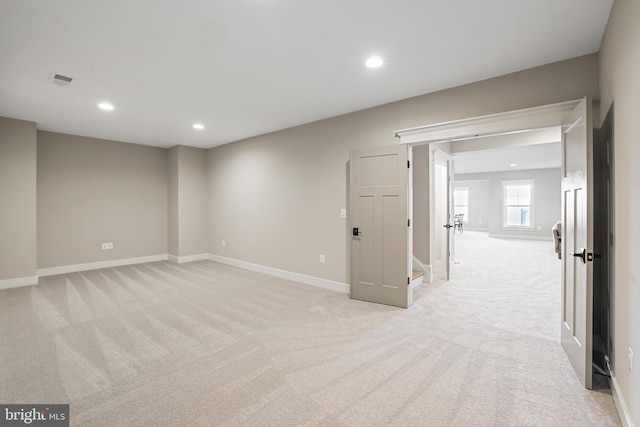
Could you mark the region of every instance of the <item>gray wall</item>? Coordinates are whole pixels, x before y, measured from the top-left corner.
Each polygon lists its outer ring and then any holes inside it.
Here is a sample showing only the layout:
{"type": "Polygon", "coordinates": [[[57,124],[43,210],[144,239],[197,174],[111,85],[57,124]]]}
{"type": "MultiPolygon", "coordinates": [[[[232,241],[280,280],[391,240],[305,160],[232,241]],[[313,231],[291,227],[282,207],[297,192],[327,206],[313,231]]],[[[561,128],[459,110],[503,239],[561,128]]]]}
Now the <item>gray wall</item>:
{"type": "Polygon", "coordinates": [[[481,219],[484,224],[488,223],[489,237],[519,237],[552,240],[551,228],[561,217],[561,171],[558,167],[553,169],[544,169],[456,175],[456,186],[466,186],[473,185],[470,194],[470,216],[473,225],[467,228],[481,228],[477,221],[481,219]],[[518,229],[502,229],[503,208],[502,203],[502,181],[509,180],[534,180],[533,221],[534,230],[518,229]],[[477,210],[479,217],[474,216],[477,210]]]}
{"type": "Polygon", "coordinates": [[[44,268],[163,254],[167,254],[167,192],[168,174],[167,149],[47,132],[38,132],[37,181],[38,268],[44,268]],[[101,250],[101,242],[114,242],[114,250],[101,250]]]}
{"type": "Polygon", "coordinates": [[[600,56],[601,120],[605,117],[610,106],[614,103],[614,163],[615,211],[614,220],[615,234],[613,239],[615,247],[615,281],[613,318],[614,352],[613,359],[614,381],[631,414],[633,424],[640,425],[640,326],[640,265],[637,261],[640,257],[640,223],[637,219],[640,211],[640,167],[640,145],[638,141],[640,133],[640,28],[638,21],[640,15],[640,3],[636,0],[615,0],[603,40],[600,56]],[[635,352],[635,376],[629,373],[628,348],[635,352]]]}
{"type": "Polygon", "coordinates": [[[176,256],[180,255],[179,244],[179,231],[180,231],[179,216],[179,145],[168,149],[168,204],[167,208],[168,222],[168,254],[176,256]]]}
{"type": "Polygon", "coordinates": [[[32,122],[0,118],[0,280],[0,289],[3,280],[29,278],[33,281],[37,274],[36,245],[36,153],[37,149],[36,124],[32,122]]]}
{"type": "Polygon", "coordinates": [[[345,170],[349,152],[343,127],[348,124],[348,120],[339,120],[327,130],[322,123],[316,123],[251,140],[222,146],[208,151],[209,192],[211,236],[210,253],[284,270],[342,282],[346,282],[346,219],[340,218],[340,210],[347,207],[345,170]],[[326,254],[326,264],[319,264],[319,254],[326,254]],[[226,247],[221,246],[222,239],[226,241],[226,247]]]}
{"type": "Polygon", "coordinates": [[[346,168],[350,149],[396,144],[394,130],[575,99],[588,95],[598,98],[597,54],[570,60],[410,99],[213,148],[208,152],[211,253],[253,263],[346,283],[348,279],[345,222],[338,217],[340,208],[347,207],[346,168]],[[326,254],[326,264],[319,264],[319,254],[326,254]],[[222,247],[220,242],[225,239],[228,247],[222,247]]]}
{"type": "Polygon", "coordinates": [[[170,166],[169,171],[170,179],[169,198],[170,226],[169,239],[177,239],[177,245],[170,246],[169,254],[180,257],[205,254],[208,248],[208,206],[206,150],[197,148],[182,146],[176,146],[171,149],[169,153],[170,166]]]}
{"type": "Polygon", "coordinates": [[[402,101],[245,140],[208,150],[202,166],[203,152],[178,148],[175,155],[163,149],[39,131],[37,138],[37,241],[38,267],[43,268],[152,255],[176,252],[181,256],[200,251],[202,246],[211,253],[276,268],[340,282],[347,282],[347,220],[340,218],[340,209],[347,207],[347,163],[350,149],[396,144],[393,130],[574,99],[587,95],[597,97],[597,54],[570,60],[402,101]],[[115,250],[101,251],[100,242],[114,242],[115,250]],[[319,264],[319,254],[326,254],[326,264],[319,264]],[[181,227],[192,220],[194,227],[181,227]],[[193,166],[197,172],[185,174],[193,166]]]}
{"type": "Polygon", "coordinates": [[[413,148],[413,255],[421,262],[425,265],[430,265],[430,249],[429,240],[430,232],[429,228],[430,224],[429,175],[429,145],[418,146],[413,148]]]}

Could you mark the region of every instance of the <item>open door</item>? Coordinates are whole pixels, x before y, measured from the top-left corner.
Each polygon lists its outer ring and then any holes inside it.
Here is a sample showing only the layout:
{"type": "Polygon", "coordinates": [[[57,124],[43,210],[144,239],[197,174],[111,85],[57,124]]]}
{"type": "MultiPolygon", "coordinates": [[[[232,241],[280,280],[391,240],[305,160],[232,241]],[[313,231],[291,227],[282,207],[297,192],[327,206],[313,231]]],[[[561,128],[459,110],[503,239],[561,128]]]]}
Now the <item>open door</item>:
{"type": "Polygon", "coordinates": [[[565,118],[562,123],[562,141],[563,163],[562,188],[562,283],[561,342],[581,381],[587,389],[592,387],[593,272],[593,190],[591,105],[585,97],[565,118]]]}
{"type": "Polygon", "coordinates": [[[350,151],[350,166],[351,262],[350,298],[406,308],[412,304],[412,292],[410,286],[409,216],[408,179],[409,172],[408,147],[404,145],[350,151]]]}
{"type": "Polygon", "coordinates": [[[435,244],[434,248],[436,277],[439,280],[449,280],[453,277],[454,257],[454,227],[453,223],[454,205],[453,199],[454,181],[454,158],[450,155],[438,150],[433,150],[433,195],[434,193],[433,204],[434,210],[432,227],[435,244]]]}

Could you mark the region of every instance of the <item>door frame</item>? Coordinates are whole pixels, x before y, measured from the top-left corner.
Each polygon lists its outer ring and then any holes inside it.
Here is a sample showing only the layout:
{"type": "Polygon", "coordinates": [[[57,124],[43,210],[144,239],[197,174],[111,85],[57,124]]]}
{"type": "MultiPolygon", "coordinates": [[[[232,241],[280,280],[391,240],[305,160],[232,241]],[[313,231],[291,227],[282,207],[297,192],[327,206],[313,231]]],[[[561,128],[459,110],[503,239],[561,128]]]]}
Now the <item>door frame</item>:
{"type": "Polygon", "coordinates": [[[599,128],[594,128],[594,197],[600,200],[607,199],[606,207],[599,204],[594,206],[594,251],[602,256],[599,263],[594,263],[594,282],[593,286],[594,298],[594,347],[594,366],[600,374],[611,377],[611,372],[615,369],[612,365],[614,358],[613,332],[612,323],[613,303],[615,276],[615,249],[613,244],[615,233],[615,178],[614,174],[615,162],[614,153],[615,139],[613,130],[614,110],[614,104],[612,104],[606,114],[599,128]]]}
{"type": "Polygon", "coordinates": [[[552,104],[474,117],[394,131],[395,136],[401,144],[417,145],[457,141],[520,132],[524,130],[534,130],[560,126],[565,115],[578,105],[580,99],[552,104]]]}
{"type": "MultiPolygon", "coordinates": [[[[528,108],[472,117],[451,121],[398,130],[394,132],[395,137],[399,139],[399,144],[405,144],[411,147],[425,145],[429,145],[429,158],[430,166],[433,156],[432,147],[439,147],[449,142],[466,143],[476,143],[475,139],[481,137],[480,142],[490,148],[497,148],[500,143],[499,139],[509,134],[520,133],[524,130],[531,130],[540,133],[553,132],[552,128],[559,129],[563,119],[581,100],[574,100],[528,108]]],[[[428,273],[428,282],[432,282],[435,278],[434,271],[434,246],[430,243],[428,273]]],[[[435,232],[434,222],[429,220],[429,235],[433,236],[435,232]]],[[[409,192],[410,209],[413,205],[413,193],[409,192]]],[[[433,204],[432,187],[430,184],[430,192],[429,203],[433,204]]],[[[433,178],[433,174],[429,171],[430,182],[433,178]]],[[[432,206],[430,208],[431,218],[433,218],[432,206]]],[[[414,258],[412,252],[410,258],[414,258]]]]}
{"type": "MultiPolygon", "coordinates": [[[[394,131],[401,144],[408,144],[409,146],[470,140],[480,137],[489,137],[498,136],[525,131],[536,130],[561,126],[563,119],[584,99],[580,99],[558,103],[474,117],[394,131]]],[[[592,128],[588,132],[595,130],[595,124],[591,122],[592,128]]],[[[432,233],[434,225],[432,221],[431,226],[432,233]]],[[[591,384],[585,384],[588,388],[591,384]]]]}

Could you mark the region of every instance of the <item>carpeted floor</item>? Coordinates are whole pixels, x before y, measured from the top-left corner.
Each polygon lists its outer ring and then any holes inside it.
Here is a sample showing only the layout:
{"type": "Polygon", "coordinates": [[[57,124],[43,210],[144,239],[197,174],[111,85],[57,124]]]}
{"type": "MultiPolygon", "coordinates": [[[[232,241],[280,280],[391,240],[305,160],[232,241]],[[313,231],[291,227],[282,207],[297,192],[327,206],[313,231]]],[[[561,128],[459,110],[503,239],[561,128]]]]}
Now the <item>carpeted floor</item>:
{"type": "Polygon", "coordinates": [[[481,233],[466,232],[456,236],[457,267],[454,280],[416,287],[414,307],[406,310],[351,300],[345,295],[205,261],[179,265],[161,262],[41,278],[39,286],[0,291],[0,403],[70,403],[73,426],[278,426],[297,425],[356,426],[620,426],[610,394],[583,389],[559,343],[560,267],[550,242],[496,240],[481,233]]]}

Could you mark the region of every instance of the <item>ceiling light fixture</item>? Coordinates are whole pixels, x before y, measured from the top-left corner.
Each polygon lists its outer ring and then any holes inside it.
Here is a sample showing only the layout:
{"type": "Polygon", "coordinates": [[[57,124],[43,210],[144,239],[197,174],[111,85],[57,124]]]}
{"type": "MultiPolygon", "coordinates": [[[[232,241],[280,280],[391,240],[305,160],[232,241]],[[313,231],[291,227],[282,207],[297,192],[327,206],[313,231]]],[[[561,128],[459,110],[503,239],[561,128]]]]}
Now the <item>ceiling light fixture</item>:
{"type": "Polygon", "coordinates": [[[107,102],[103,102],[98,104],[98,107],[103,110],[108,111],[114,110],[114,106],[111,104],[107,102]]]}
{"type": "Polygon", "coordinates": [[[202,130],[206,127],[202,124],[200,123],[195,123],[193,126],[194,129],[198,130],[202,130]]]}
{"type": "Polygon", "coordinates": [[[373,56],[368,59],[365,63],[365,65],[369,68],[376,68],[380,67],[383,63],[384,62],[381,58],[377,56],[373,56]]]}

